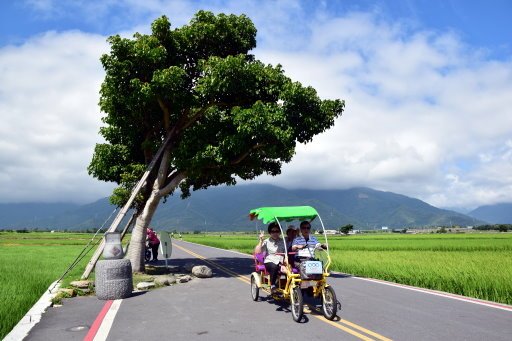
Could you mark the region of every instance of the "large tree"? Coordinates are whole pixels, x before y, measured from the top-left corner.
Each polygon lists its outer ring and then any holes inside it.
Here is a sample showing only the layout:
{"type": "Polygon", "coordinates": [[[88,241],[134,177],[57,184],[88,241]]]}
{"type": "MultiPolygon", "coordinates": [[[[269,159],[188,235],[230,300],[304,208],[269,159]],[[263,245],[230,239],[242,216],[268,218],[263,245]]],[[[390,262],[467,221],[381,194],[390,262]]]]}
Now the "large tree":
{"type": "Polygon", "coordinates": [[[280,173],[282,164],[291,161],[297,143],[307,143],[315,136],[333,125],[336,117],[342,114],[345,102],[338,100],[321,100],[314,89],[292,81],[285,76],[281,66],[265,65],[248,52],[256,46],[256,29],[250,19],[244,15],[236,16],[199,11],[188,25],[173,30],[167,17],[163,16],[152,22],[152,34],[135,34],[132,40],[115,36],[108,38],[112,50],[100,58],[106,73],[100,94],[100,108],[105,114],[100,132],[107,143],[97,144],[88,170],[90,174],[101,180],[119,183],[110,199],[114,204],[123,205],[127,200],[132,188],[153,158],[157,149],[166,141],[164,152],[136,201],[137,218],[130,242],[129,256],[133,271],[144,271],[143,251],[146,231],[161,199],[173,194],[179,186],[183,197],[190,195],[190,191],[222,184],[234,185],[237,177],[246,181],[264,173],[275,175],[280,173]]]}

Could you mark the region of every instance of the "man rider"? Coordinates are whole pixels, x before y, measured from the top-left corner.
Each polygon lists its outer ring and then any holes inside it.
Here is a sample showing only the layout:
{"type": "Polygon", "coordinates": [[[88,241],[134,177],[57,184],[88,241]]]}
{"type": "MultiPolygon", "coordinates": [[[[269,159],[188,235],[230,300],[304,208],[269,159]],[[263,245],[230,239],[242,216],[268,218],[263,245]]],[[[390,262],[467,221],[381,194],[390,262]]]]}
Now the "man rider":
{"type": "MultiPolygon", "coordinates": [[[[312,249],[316,248],[321,247],[325,250],[327,248],[325,244],[320,244],[315,236],[310,235],[311,225],[308,221],[302,221],[300,224],[300,231],[302,235],[295,238],[292,243],[291,251],[296,251],[301,250],[305,248],[312,249]]],[[[309,256],[304,256],[305,252],[299,252],[298,258],[313,258],[312,252],[309,256]]]]}
{"type": "MultiPolygon", "coordinates": [[[[314,252],[315,248],[320,248],[327,249],[326,245],[319,243],[315,236],[310,235],[311,225],[308,221],[303,221],[300,225],[300,229],[302,236],[298,236],[292,243],[292,251],[298,251],[295,260],[296,267],[300,270],[301,278],[306,279],[311,278],[306,274],[305,265],[305,261],[314,257],[314,252]]],[[[309,295],[312,295],[311,291],[309,291],[309,295]]],[[[307,288],[311,290],[311,288],[307,288]]]]}

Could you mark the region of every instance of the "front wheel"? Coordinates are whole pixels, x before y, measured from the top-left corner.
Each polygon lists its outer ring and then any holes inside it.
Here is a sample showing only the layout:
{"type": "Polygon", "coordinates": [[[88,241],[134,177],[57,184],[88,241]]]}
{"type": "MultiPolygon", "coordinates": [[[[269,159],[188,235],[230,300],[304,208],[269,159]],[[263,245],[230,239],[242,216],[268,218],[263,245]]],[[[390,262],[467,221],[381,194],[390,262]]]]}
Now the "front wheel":
{"type": "Polygon", "coordinates": [[[290,296],[292,317],[295,322],[299,322],[302,318],[303,314],[303,300],[302,293],[300,287],[296,287],[294,288],[293,288],[290,296]]]}
{"type": "Polygon", "coordinates": [[[253,301],[257,301],[259,297],[259,290],[255,277],[253,276],[255,275],[251,276],[251,294],[253,301]]]}
{"type": "Polygon", "coordinates": [[[329,320],[333,320],[335,317],[337,313],[337,300],[336,295],[332,287],[328,286],[323,289],[322,298],[322,311],[324,316],[329,320]]]}

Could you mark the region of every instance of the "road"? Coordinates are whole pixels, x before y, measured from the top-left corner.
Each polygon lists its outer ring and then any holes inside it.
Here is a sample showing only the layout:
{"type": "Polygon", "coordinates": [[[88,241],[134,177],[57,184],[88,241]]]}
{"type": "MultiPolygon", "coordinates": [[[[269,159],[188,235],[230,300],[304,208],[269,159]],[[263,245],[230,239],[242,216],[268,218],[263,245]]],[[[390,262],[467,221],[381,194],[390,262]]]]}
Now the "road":
{"type": "Polygon", "coordinates": [[[94,329],[102,322],[94,340],[148,340],[165,339],[188,340],[233,340],[274,338],[280,340],[497,340],[512,341],[512,307],[493,303],[445,295],[435,292],[338,274],[333,274],[328,281],[334,289],[343,306],[334,322],[326,320],[314,304],[310,307],[301,323],[293,322],[287,303],[276,302],[263,294],[259,301],[253,303],[250,293],[249,278],[253,262],[251,257],[237,253],[180,241],[173,240],[173,250],[170,265],[183,265],[189,262],[208,265],[215,271],[212,279],[195,279],[190,282],[141,293],[124,300],[106,301],[112,305],[107,307],[105,302],[92,297],[75,298],[67,300],[62,307],[50,308],[43,316],[41,322],[32,329],[26,340],[77,340],[92,339],[94,329]],[[103,320],[98,317],[101,311],[108,313],[103,320]]]}

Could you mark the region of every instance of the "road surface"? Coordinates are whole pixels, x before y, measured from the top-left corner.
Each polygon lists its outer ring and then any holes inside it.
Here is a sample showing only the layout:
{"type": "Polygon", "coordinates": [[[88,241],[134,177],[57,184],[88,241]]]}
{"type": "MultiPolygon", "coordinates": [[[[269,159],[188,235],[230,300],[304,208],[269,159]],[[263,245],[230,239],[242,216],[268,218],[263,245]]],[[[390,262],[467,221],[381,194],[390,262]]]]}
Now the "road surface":
{"type": "Polygon", "coordinates": [[[252,258],[246,255],[181,241],[173,240],[173,252],[169,264],[180,265],[190,262],[209,265],[214,271],[214,278],[193,280],[188,282],[137,294],[127,299],[112,301],[101,301],[94,297],[83,297],[66,300],[62,307],[52,307],[43,316],[40,323],[31,330],[26,340],[161,340],[254,340],[258,339],[297,340],[494,340],[512,341],[512,307],[419,289],[337,274],[332,274],[328,281],[335,290],[342,307],[334,321],[327,321],[313,301],[301,323],[293,322],[287,303],[276,302],[260,291],[262,297],[256,303],[251,300],[249,281],[253,263],[252,258]]]}

